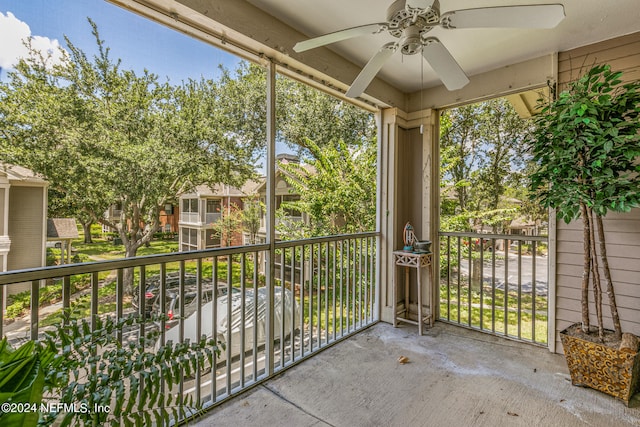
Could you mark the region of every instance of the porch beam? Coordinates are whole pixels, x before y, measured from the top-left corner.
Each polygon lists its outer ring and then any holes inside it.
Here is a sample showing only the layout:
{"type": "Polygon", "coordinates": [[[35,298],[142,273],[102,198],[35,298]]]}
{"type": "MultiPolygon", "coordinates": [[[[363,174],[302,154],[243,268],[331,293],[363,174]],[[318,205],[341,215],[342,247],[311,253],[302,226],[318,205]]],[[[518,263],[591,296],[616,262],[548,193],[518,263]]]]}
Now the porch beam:
{"type": "Polygon", "coordinates": [[[545,87],[550,83],[555,82],[557,66],[557,54],[551,54],[530,60],[510,65],[491,71],[471,76],[469,84],[462,89],[455,91],[449,91],[443,86],[434,87],[415,92],[409,95],[408,108],[409,113],[426,109],[439,109],[453,107],[468,103],[479,102],[487,99],[505,96],[532,89],[545,87]]]}

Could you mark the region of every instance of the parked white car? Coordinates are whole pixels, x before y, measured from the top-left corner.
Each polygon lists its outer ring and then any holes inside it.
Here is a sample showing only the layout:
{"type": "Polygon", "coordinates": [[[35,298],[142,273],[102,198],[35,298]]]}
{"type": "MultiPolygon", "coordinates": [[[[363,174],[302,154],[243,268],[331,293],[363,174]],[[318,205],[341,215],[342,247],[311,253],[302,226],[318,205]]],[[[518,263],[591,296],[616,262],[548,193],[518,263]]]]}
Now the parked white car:
{"type": "MultiPolygon", "coordinates": [[[[232,357],[239,355],[241,351],[241,337],[243,300],[241,292],[231,292],[231,316],[228,316],[228,295],[217,298],[217,305],[216,341],[224,343],[226,350],[222,350],[218,360],[224,360],[229,350],[232,357]],[[231,343],[227,341],[229,327],[231,331],[231,343]]],[[[267,288],[262,287],[257,290],[257,301],[254,297],[254,289],[246,289],[244,304],[245,352],[253,348],[253,342],[254,328],[257,328],[257,346],[265,345],[266,324],[267,288]],[[257,302],[257,318],[253,315],[257,302]]],[[[295,330],[300,329],[300,308],[291,291],[286,289],[282,293],[282,287],[276,286],[274,290],[274,340],[280,339],[283,323],[285,339],[291,332],[293,324],[295,330]],[[284,319],[282,311],[283,299],[285,308],[284,319]],[[295,319],[292,320],[292,306],[295,319]]],[[[208,339],[212,338],[213,327],[212,322],[213,300],[202,306],[201,315],[201,334],[205,335],[208,339]]],[[[196,336],[196,329],[198,313],[197,311],[187,317],[184,321],[184,338],[194,342],[201,338],[196,336]]],[[[165,332],[165,341],[179,342],[179,323],[175,325],[165,332]]],[[[156,347],[160,345],[158,340],[156,347]]]]}

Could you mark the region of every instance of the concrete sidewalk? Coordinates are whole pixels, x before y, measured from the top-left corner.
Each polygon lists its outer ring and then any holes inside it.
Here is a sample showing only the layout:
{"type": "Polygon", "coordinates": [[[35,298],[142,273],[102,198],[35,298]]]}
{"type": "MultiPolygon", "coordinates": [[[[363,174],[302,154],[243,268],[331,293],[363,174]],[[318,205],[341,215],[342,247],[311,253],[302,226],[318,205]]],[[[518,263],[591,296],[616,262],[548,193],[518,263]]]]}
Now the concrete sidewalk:
{"type": "Polygon", "coordinates": [[[415,327],[394,328],[386,323],[380,323],[354,337],[340,343],[246,393],[214,409],[192,425],[200,427],[209,426],[444,426],[640,426],[640,395],[636,394],[631,409],[615,399],[593,390],[572,386],[563,356],[551,354],[548,350],[440,323],[419,338],[415,327]],[[400,356],[409,357],[409,364],[397,363],[400,356]]]}

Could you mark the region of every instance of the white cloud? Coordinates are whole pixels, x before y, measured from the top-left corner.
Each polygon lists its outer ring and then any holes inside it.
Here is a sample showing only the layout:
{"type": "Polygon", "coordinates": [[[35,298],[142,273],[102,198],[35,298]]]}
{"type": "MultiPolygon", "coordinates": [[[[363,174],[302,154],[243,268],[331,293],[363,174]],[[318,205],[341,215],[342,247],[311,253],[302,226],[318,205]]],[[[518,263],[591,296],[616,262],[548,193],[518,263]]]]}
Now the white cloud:
{"type": "Polygon", "coordinates": [[[49,64],[60,63],[63,57],[60,51],[60,45],[57,39],[52,39],[41,36],[32,36],[30,28],[28,24],[18,19],[10,12],[5,15],[0,11],[0,66],[4,69],[12,69],[18,63],[19,59],[28,55],[28,49],[24,46],[24,41],[30,38],[33,47],[41,52],[45,58],[50,54],[51,58],[49,64]]]}

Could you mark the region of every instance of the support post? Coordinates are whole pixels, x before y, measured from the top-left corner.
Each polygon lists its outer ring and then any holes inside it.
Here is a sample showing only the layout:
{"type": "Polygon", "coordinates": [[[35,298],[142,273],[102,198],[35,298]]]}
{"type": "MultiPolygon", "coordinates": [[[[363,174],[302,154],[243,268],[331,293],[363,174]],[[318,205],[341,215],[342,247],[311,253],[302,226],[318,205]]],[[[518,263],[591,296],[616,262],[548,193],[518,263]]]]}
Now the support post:
{"type": "Polygon", "coordinates": [[[266,236],[267,242],[270,246],[266,256],[267,269],[266,274],[267,297],[266,314],[267,321],[266,330],[266,341],[265,354],[266,372],[268,376],[272,376],[274,372],[274,330],[275,300],[274,296],[275,276],[275,182],[275,175],[276,171],[275,164],[276,112],[276,67],[274,63],[270,62],[267,69],[267,100],[266,121],[267,152],[266,169],[267,180],[266,197],[266,236]]]}

